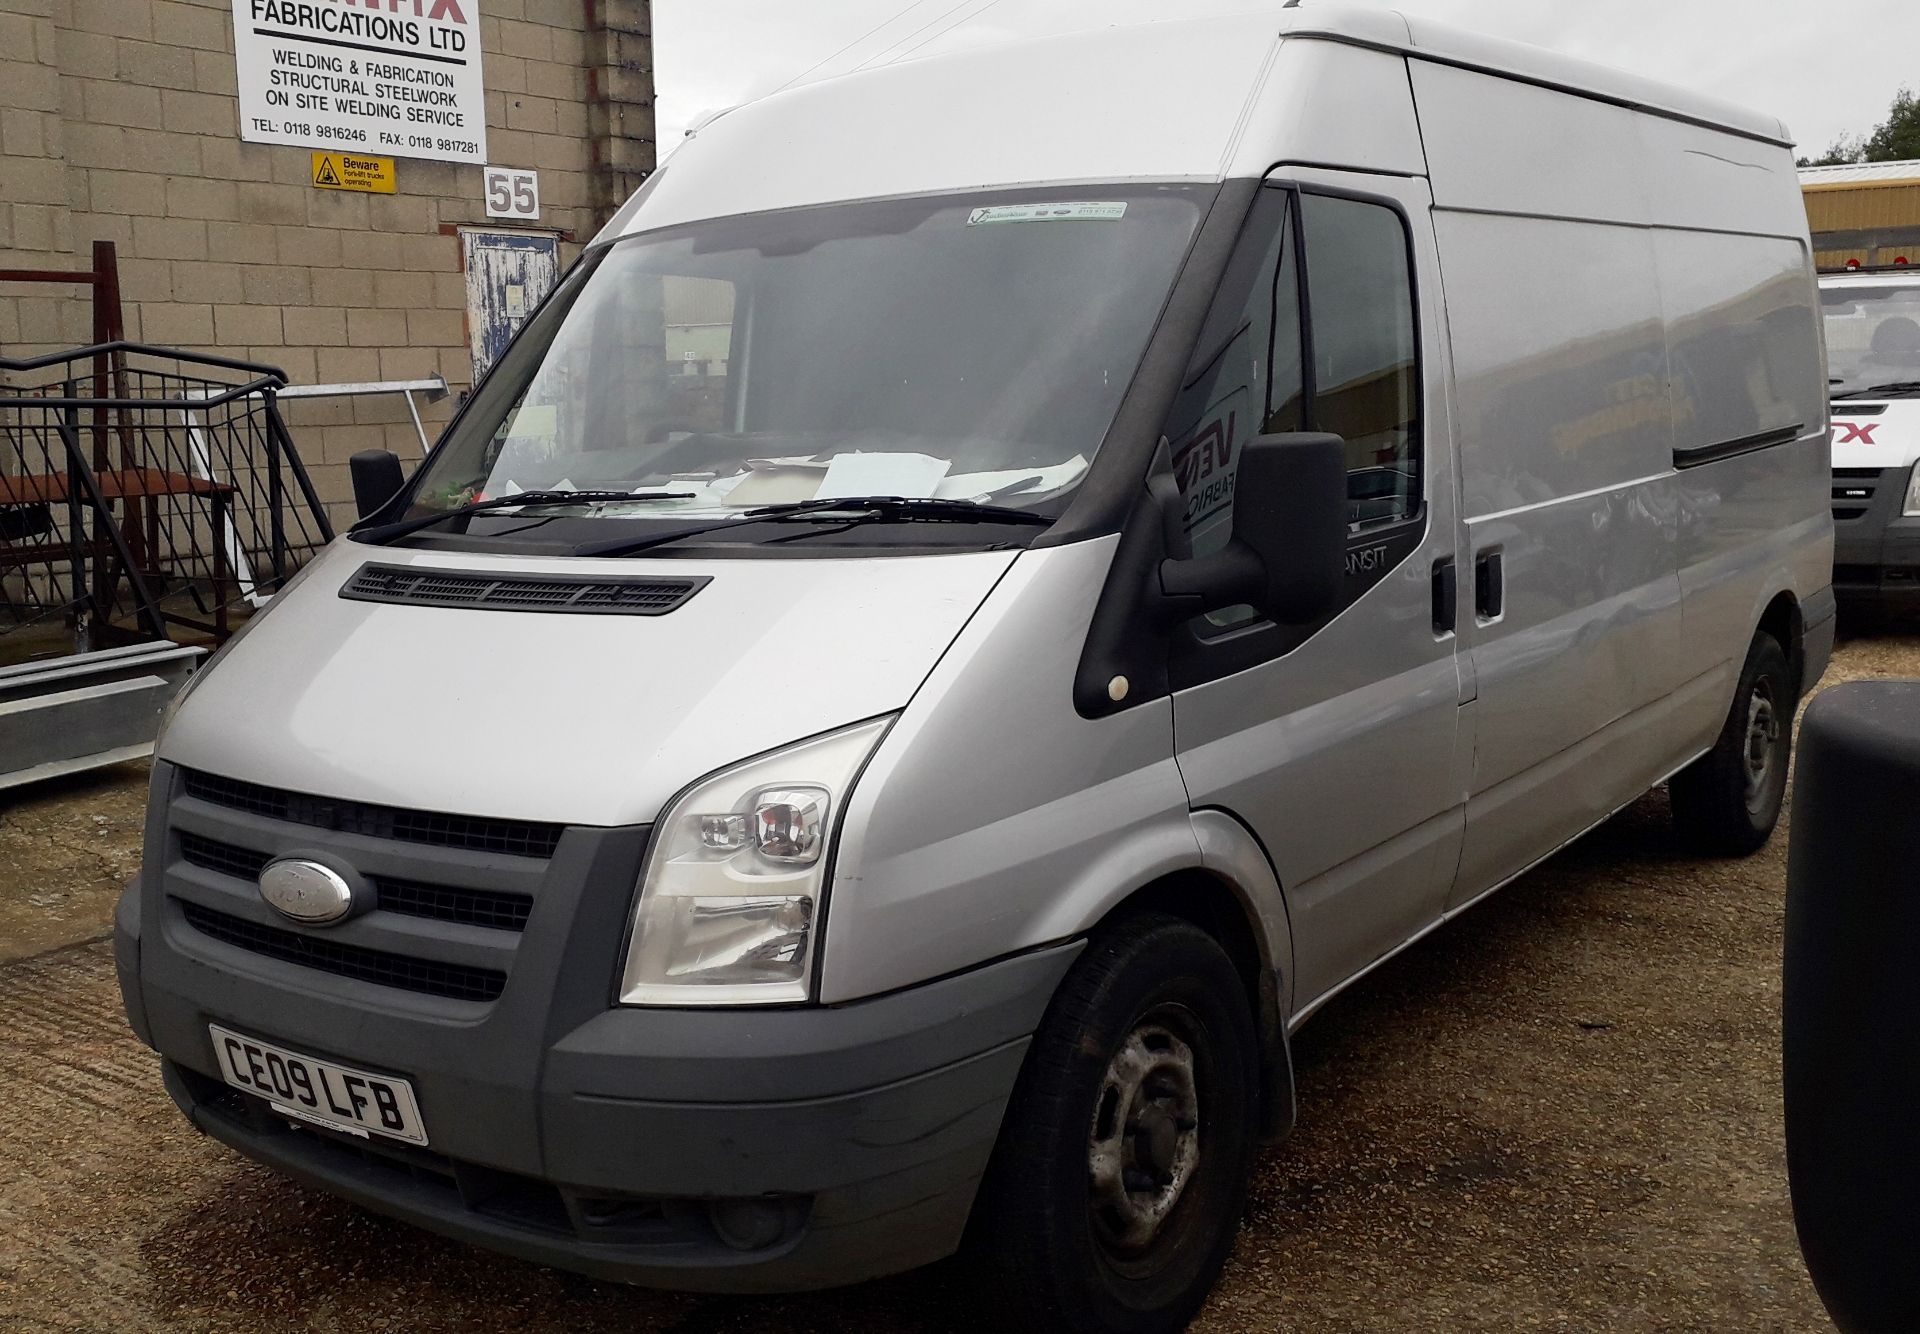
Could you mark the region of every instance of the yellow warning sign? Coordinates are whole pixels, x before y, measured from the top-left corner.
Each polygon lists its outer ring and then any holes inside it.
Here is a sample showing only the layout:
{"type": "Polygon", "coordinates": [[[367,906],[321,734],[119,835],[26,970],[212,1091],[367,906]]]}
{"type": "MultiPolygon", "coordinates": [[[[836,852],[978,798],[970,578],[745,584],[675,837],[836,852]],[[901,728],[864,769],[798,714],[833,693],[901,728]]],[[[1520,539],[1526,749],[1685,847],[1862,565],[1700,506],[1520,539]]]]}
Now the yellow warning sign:
{"type": "Polygon", "coordinates": [[[317,188],[392,194],[396,192],[396,171],[394,159],[335,152],[313,152],[312,157],[312,183],[317,188]]]}

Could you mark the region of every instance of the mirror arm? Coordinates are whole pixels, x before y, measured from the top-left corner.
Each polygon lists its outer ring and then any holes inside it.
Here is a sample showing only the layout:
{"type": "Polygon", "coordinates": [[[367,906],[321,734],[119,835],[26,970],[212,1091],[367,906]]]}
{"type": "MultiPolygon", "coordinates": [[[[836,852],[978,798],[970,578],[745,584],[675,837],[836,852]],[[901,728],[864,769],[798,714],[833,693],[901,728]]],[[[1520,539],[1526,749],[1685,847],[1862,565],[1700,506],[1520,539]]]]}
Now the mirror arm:
{"type": "Polygon", "coordinates": [[[1236,538],[1220,551],[1198,558],[1162,560],[1158,567],[1158,597],[1154,600],[1162,622],[1172,626],[1199,615],[1241,604],[1258,604],[1267,585],[1265,562],[1254,549],[1236,538]]]}

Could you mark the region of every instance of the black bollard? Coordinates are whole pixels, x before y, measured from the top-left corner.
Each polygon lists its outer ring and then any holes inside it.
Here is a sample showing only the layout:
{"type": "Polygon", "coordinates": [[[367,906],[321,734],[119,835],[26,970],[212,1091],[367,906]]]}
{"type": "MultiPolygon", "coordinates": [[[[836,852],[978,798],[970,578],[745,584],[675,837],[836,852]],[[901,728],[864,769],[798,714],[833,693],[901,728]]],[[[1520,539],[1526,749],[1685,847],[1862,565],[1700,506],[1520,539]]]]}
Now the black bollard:
{"type": "Polygon", "coordinates": [[[1793,1203],[1802,1250],[1816,1288],[1838,1327],[1849,1334],[1920,1330],[1920,965],[1920,682],[1842,684],[1818,696],[1807,711],[1800,736],[1792,815],[1785,945],[1783,1049],[1786,1134],[1793,1203]]]}

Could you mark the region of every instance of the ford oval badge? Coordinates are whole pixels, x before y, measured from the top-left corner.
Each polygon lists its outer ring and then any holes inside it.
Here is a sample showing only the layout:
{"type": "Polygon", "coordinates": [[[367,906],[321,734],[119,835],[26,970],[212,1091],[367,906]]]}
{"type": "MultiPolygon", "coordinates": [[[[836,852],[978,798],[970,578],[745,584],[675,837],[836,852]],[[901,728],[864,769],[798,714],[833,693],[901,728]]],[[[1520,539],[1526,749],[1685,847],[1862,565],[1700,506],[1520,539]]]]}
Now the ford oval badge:
{"type": "Polygon", "coordinates": [[[272,862],[261,871],[258,882],[259,893],[265,902],[286,917],[305,925],[327,925],[344,919],[353,909],[353,889],[340,874],[316,862],[298,859],[286,859],[272,862]]]}

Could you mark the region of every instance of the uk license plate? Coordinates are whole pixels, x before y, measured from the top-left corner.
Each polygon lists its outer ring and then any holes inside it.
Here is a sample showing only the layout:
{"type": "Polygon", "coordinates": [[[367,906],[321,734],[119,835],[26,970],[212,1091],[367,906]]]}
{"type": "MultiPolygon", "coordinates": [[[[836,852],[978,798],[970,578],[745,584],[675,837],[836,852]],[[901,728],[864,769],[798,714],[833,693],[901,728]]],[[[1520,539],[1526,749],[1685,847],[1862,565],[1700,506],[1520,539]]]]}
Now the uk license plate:
{"type": "Polygon", "coordinates": [[[213,1025],[208,1025],[224,1079],[230,1085],[265,1099],[275,1110],[295,1120],[313,1123],[362,1137],[377,1135],[423,1146],[429,1142],[410,1082],[376,1074],[308,1056],[213,1025]]]}

